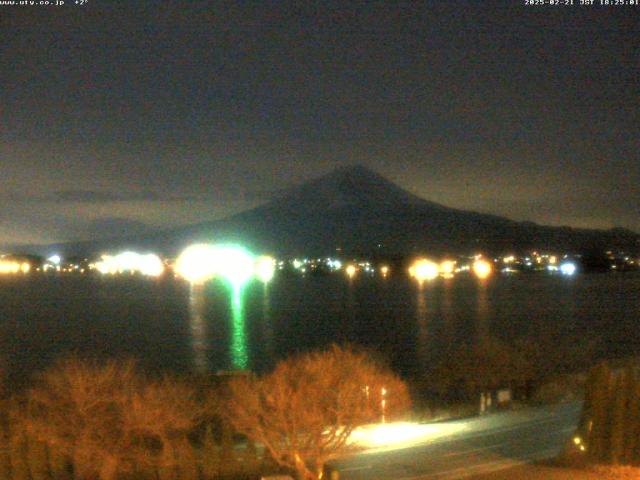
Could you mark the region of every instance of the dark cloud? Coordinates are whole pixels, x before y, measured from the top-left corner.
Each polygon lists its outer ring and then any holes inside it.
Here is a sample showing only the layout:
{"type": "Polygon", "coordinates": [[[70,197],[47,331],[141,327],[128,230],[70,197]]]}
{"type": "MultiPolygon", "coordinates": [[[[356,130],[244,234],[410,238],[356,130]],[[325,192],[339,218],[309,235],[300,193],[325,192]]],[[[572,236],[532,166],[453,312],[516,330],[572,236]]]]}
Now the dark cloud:
{"type": "Polygon", "coordinates": [[[83,235],[88,238],[107,238],[126,237],[146,234],[155,230],[143,222],[126,218],[116,217],[108,217],[96,219],[77,229],[81,230],[83,235]]]}
{"type": "Polygon", "coordinates": [[[619,224],[640,230],[637,202],[640,182],[640,141],[633,126],[640,123],[638,57],[634,48],[638,21],[629,8],[601,7],[531,8],[516,0],[424,2],[327,2],[89,2],[86,8],[10,9],[0,17],[6,40],[0,46],[5,79],[0,94],[0,175],[3,201],[12,208],[0,236],[50,239],[75,233],[48,219],[61,217],[73,225],[104,217],[128,218],[166,227],[218,218],[270,198],[271,194],[346,164],[363,163],[420,196],[453,206],[487,211],[514,218],[581,226],[619,224]]]}
{"type": "Polygon", "coordinates": [[[43,201],[64,202],[81,202],[85,203],[122,201],[122,194],[118,194],[106,192],[102,192],[86,190],[68,190],[64,191],[53,192],[50,196],[42,198],[43,201]]]}
{"type": "Polygon", "coordinates": [[[178,202],[191,201],[196,199],[194,196],[184,195],[161,194],[153,191],[133,192],[128,192],[120,193],[103,191],[87,190],[68,190],[56,191],[49,194],[41,195],[17,194],[11,194],[5,197],[14,202],[39,203],[80,203],[93,204],[121,202],[178,202]]]}
{"type": "Polygon", "coordinates": [[[193,200],[194,196],[180,195],[162,194],[153,191],[131,192],[125,192],[121,193],[84,190],[67,190],[55,192],[49,197],[50,201],[95,203],[110,202],[129,202],[133,201],[152,202],[184,201],[193,200]]]}

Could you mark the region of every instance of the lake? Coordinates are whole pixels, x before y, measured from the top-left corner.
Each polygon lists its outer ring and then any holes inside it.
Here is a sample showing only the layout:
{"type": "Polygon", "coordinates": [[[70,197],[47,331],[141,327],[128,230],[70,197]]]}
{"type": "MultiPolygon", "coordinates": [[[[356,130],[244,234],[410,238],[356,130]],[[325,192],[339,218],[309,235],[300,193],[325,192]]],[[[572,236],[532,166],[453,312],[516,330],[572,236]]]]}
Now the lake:
{"type": "Polygon", "coordinates": [[[257,281],[236,292],[216,280],[198,288],[170,278],[33,275],[0,277],[0,353],[11,381],[18,383],[33,372],[49,365],[53,359],[74,353],[137,358],[147,368],[180,371],[217,371],[243,368],[264,371],[289,354],[346,342],[365,346],[387,358],[395,370],[407,376],[417,375],[453,347],[474,342],[491,335],[509,341],[516,339],[565,344],[592,338],[599,340],[596,355],[614,357],[640,353],[640,275],[636,273],[564,276],[543,274],[496,275],[484,282],[467,275],[435,280],[422,286],[403,276],[385,278],[357,277],[351,281],[342,276],[277,277],[266,287],[257,281]]]}

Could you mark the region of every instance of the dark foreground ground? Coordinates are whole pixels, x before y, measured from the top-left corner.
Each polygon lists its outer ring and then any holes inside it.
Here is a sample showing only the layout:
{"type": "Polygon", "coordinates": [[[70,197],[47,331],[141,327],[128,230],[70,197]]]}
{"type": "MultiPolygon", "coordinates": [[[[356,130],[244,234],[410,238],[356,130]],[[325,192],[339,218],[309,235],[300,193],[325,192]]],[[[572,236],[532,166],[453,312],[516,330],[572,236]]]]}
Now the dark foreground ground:
{"type": "Polygon", "coordinates": [[[518,467],[482,475],[469,477],[470,480],[635,480],[640,479],[640,469],[628,467],[607,467],[588,469],[549,466],[543,465],[524,465],[518,467]]]}

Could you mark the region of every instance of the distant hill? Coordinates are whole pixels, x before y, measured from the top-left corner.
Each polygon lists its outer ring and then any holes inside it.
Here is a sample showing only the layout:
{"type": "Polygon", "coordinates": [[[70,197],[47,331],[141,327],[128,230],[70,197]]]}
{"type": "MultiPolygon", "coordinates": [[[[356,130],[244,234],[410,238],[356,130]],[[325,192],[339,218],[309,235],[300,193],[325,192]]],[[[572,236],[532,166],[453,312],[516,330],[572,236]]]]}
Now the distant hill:
{"type": "Polygon", "coordinates": [[[76,250],[86,252],[124,247],[154,249],[173,255],[189,243],[207,241],[236,241],[256,250],[285,255],[334,255],[338,247],[344,254],[401,255],[429,252],[436,254],[484,251],[488,253],[515,252],[535,248],[577,252],[595,249],[612,248],[640,251],[640,235],[626,229],[594,230],[544,226],[529,222],[517,222],[498,216],[450,208],[415,196],[363,166],[351,166],[338,169],[329,174],[303,184],[258,207],[221,220],[180,227],[141,237],[109,241],[107,246],[96,241],[62,245],[64,251],[76,250]]]}

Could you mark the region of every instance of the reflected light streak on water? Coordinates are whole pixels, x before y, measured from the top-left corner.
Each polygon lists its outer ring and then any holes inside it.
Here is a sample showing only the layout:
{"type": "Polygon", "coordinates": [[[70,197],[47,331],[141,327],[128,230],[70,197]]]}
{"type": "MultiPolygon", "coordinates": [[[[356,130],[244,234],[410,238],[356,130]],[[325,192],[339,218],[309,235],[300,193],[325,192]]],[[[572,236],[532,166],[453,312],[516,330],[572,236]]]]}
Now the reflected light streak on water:
{"type": "Polygon", "coordinates": [[[348,280],[346,295],[346,302],[345,306],[347,315],[346,318],[350,326],[355,322],[356,314],[356,302],[354,288],[354,282],[351,276],[348,280]]]}
{"type": "Polygon", "coordinates": [[[444,340],[448,343],[453,343],[455,340],[456,325],[455,324],[455,316],[453,313],[453,303],[452,299],[453,289],[453,279],[445,279],[444,281],[440,306],[440,314],[443,324],[443,334],[444,340]]]}
{"type": "Polygon", "coordinates": [[[483,279],[479,279],[477,286],[477,314],[476,318],[477,324],[477,341],[481,343],[487,340],[490,335],[490,307],[488,297],[488,288],[487,281],[483,279]]]}
{"type": "Polygon", "coordinates": [[[10,381],[19,381],[47,366],[50,359],[73,352],[93,354],[100,350],[115,356],[130,356],[133,351],[144,364],[169,368],[188,366],[198,370],[216,371],[231,368],[233,344],[237,363],[261,371],[290,354],[313,350],[345,341],[381,349],[401,375],[412,376],[418,369],[417,347],[420,321],[426,329],[428,360],[439,361],[440,356],[465,345],[474,346],[481,332],[507,341],[524,341],[571,349],[593,344],[593,359],[640,355],[640,340],[633,317],[640,312],[640,273],[566,276],[537,274],[495,275],[482,284],[469,275],[424,285],[424,304],[417,294],[417,283],[391,276],[387,280],[354,278],[350,289],[345,275],[283,278],[268,285],[270,307],[263,312],[262,293],[248,284],[242,295],[244,302],[235,309],[235,330],[232,312],[232,290],[226,282],[213,281],[200,291],[176,281],[153,282],[133,276],[114,278],[63,276],[3,277],[0,286],[0,303],[3,308],[0,354],[6,361],[10,381]],[[262,316],[270,320],[275,357],[268,358],[262,316]],[[253,339],[264,344],[250,351],[253,339]]]}
{"type": "Polygon", "coordinates": [[[232,299],[231,303],[232,317],[232,330],[231,355],[231,363],[234,369],[245,370],[248,366],[248,356],[246,330],[245,321],[243,299],[242,293],[243,293],[242,287],[238,286],[232,286],[232,299]]]}
{"type": "Polygon", "coordinates": [[[268,288],[268,284],[263,284],[263,300],[262,307],[263,329],[266,351],[270,358],[274,353],[274,348],[273,341],[274,337],[271,313],[271,303],[268,288]]]}
{"type": "Polygon", "coordinates": [[[199,373],[204,373],[209,371],[211,366],[208,357],[209,346],[207,339],[207,329],[205,319],[205,291],[203,285],[198,285],[190,284],[189,297],[189,313],[190,325],[191,343],[193,355],[193,360],[194,370],[199,373]]]}
{"type": "Polygon", "coordinates": [[[427,365],[427,360],[428,354],[427,347],[428,339],[427,316],[426,294],[423,282],[420,282],[417,292],[416,313],[417,327],[416,352],[419,366],[424,369],[427,365]]]}

